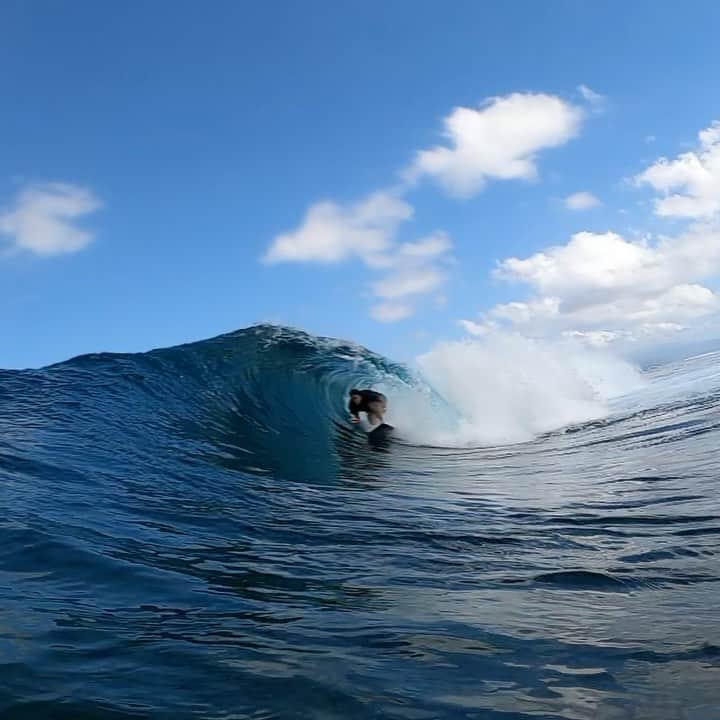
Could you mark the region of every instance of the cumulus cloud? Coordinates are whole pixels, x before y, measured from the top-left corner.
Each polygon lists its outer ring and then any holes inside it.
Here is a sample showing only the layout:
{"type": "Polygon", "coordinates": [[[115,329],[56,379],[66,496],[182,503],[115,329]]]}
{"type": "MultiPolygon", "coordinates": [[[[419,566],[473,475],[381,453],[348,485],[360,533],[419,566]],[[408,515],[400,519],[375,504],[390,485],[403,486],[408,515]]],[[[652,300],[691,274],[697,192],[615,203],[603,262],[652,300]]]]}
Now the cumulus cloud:
{"type": "Polygon", "coordinates": [[[637,185],[648,185],[664,195],[655,200],[655,212],[658,216],[703,219],[708,219],[720,214],[720,122],[714,122],[712,125],[699,133],[699,146],[697,150],[681,154],[673,160],[662,158],[634,178],[637,185]]]}
{"type": "Polygon", "coordinates": [[[583,210],[598,206],[600,203],[599,199],[589,192],[581,191],[567,196],[564,201],[566,208],[573,210],[583,210]]]}
{"type": "MultiPolygon", "coordinates": [[[[655,203],[656,215],[671,217],[685,217],[694,222],[674,236],[647,237],[630,240],[617,233],[578,232],[566,244],[550,247],[526,257],[512,257],[499,262],[495,277],[524,285],[529,291],[530,298],[497,305],[478,319],[463,323],[467,332],[478,334],[498,326],[518,328],[532,334],[563,334],[582,338],[593,344],[663,337],[696,325],[698,320],[720,313],[720,296],[702,282],[720,275],[720,122],[699,133],[699,145],[696,151],[684,153],[673,160],[662,158],[635,178],[637,185],[648,185],[663,195],[655,203]]],[[[569,207],[586,205],[586,199],[577,194],[565,200],[569,207]]]]}
{"type": "Polygon", "coordinates": [[[524,284],[534,293],[528,300],[498,304],[478,320],[461,321],[466,331],[472,334],[482,334],[498,327],[514,327],[529,333],[542,335],[562,333],[584,338],[595,344],[613,341],[657,337],[677,332],[697,320],[720,311],[720,295],[699,283],[702,279],[717,275],[720,270],[720,228],[711,224],[696,224],[676,237],[663,237],[654,242],[649,239],[630,241],[615,233],[576,233],[565,245],[553,247],[525,258],[508,258],[500,263],[495,274],[499,278],[524,284]]]}
{"type": "Polygon", "coordinates": [[[387,262],[385,254],[392,245],[398,225],[412,217],[413,209],[409,204],[387,192],[376,192],[355,205],[343,206],[333,202],[320,202],[310,207],[301,225],[297,230],[277,236],[263,258],[264,262],[271,264],[286,262],[314,262],[328,264],[337,263],[356,256],[371,267],[381,266],[387,262]]]}
{"type": "Polygon", "coordinates": [[[510,258],[501,262],[496,272],[499,277],[523,282],[545,295],[558,295],[574,305],[614,296],[619,290],[650,294],[667,289],[672,285],[714,275],[720,268],[720,231],[713,225],[700,225],[692,227],[677,237],[663,237],[653,244],[648,239],[632,242],[613,232],[602,233],[582,232],[574,234],[566,245],[553,247],[524,259],[510,258]]]}
{"type": "Polygon", "coordinates": [[[453,196],[468,197],[482,190],[488,179],[512,179],[531,180],[537,177],[536,154],[542,149],[560,146],[576,136],[580,128],[583,114],[579,108],[555,96],[545,94],[515,93],[507,96],[494,98],[478,109],[457,107],[444,119],[445,133],[448,144],[420,151],[405,176],[412,182],[426,176],[433,178],[453,196]]]}
{"type": "Polygon", "coordinates": [[[657,283],[655,275],[668,269],[666,263],[660,263],[658,254],[644,243],[629,242],[616,233],[604,233],[580,232],[575,234],[566,245],[552,247],[526,258],[508,258],[500,263],[494,274],[502,279],[519,281],[544,294],[557,295],[574,300],[590,294],[594,297],[605,291],[610,293],[650,281],[657,283]]]}
{"type": "Polygon", "coordinates": [[[0,235],[8,236],[11,249],[30,252],[43,257],[76,252],[86,247],[93,239],[93,234],[89,231],[76,226],[76,221],[100,208],[101,204],[98,198],[88,189],[68,184],[52,183],[32,186],[21,191],[13,205],[0,214],[0,235]]]}

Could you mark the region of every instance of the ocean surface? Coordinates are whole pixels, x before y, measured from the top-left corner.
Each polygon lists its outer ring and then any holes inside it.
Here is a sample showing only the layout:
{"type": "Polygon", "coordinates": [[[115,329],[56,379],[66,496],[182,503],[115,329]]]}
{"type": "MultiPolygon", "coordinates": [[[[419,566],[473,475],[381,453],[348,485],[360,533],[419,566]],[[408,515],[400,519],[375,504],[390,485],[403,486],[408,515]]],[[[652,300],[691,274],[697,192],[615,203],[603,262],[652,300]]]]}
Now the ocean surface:
{"type": "Polygon", "coordinates": [[[720,715],[720,353],[711,353],[641,372],[612,359],[509,339],[495,348],[467,343],[439,347],[408,368],[352,344],[276,327],[258,326],[203,342],[144,354],[84,356],[40,370],[0,371],[0,718],[70,720],[152,718],[379,720],[477,719],[482,720],[717,720],[720,715]],[[395,437],[377,447],[346,421],[346,391],[353,386],[377,387],[388,394],[395,437]]]}

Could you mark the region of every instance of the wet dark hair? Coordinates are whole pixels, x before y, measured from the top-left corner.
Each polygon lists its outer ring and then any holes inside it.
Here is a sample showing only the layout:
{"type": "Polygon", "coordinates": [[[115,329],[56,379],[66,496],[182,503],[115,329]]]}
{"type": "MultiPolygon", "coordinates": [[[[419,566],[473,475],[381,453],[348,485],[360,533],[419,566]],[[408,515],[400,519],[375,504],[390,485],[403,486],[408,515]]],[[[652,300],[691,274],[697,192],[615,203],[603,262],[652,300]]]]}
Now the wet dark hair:
{"type": "Polygon", "coordinates": [[[351,389],[349,393],[350,396],[355,395],[360,395],[362,394],[360,390],[356,389],[351,389]]]}

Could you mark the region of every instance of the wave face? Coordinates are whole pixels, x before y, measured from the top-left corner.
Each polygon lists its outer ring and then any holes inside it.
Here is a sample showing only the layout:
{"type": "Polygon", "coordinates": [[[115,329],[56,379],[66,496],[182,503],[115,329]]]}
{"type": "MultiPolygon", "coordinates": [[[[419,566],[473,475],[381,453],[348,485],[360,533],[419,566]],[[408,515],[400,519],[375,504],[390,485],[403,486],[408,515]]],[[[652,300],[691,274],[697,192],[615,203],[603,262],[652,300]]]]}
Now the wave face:
{"type": "Polygon", "coordinates": [[[200,343],[135,355],[90,355],[36,371],[0,371],[0,717],[5,718],[218,718],[534,719],[713,718],[720,706],[720,503],[718,499],[720,352],[640,373],[617,360],[561,346],[510,338],[439,346],[422,358],[416,372],[352,344],[263,325],[200,343]],[[372,386],[387,392],[397,440],[379,449],[346,422],[345,399],[352,386],[372,386]]]}

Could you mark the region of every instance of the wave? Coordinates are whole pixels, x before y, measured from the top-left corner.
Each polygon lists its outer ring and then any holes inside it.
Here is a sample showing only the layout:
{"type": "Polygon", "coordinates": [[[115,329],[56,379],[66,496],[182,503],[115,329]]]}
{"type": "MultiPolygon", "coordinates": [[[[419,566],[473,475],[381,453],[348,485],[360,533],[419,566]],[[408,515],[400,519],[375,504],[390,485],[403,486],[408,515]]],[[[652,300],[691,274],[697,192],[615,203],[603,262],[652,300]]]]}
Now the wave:
{"type": "Polygon", "coordinates": [[[694,708],[705,718],[718,706],[716,617],[718,506],[716,493],[720,354],[641,374],[619,360],[564,345],[510,338],[437,345],[410,369],[354,344],[272,326],[258,326],[202,342],[141,354],[84,356],[38,371],[0,371],[0,479],[3,491],[0,553],[6,658],[0,717],[133,717],[296,717],[299,697],[308,716],[369,717],[460,717],[472,713],[557,718],[625,717],[636,708],[694,708]],[[369,452],[366,436],[347,423],[346,392],[354,384],[386,389],[401,439],[386,452],[369,452]],[[533,441],[499,447],[440,448],[436,445],[487,445],[497,438],[528,438],[533,441]],[[412,446],[414,432],[431,447],[412,446]],[[477,686],[479,676],[500,684],[477,686]]]}
{"type": "Polygon", "coordinates": [[[5,390],[21,379],[44,389],[46,411],[51,414],[78,407],[86,414],[96,414],[97,426],[113,424],[118,439],[137,436],[148,442],[180,442],[187,451],[223,453],[223,448],[246,459],[246,467],[261,473],[276,467],[281,456],[296,470],[301,464],[314,473],[340,451],[363,444],[364,435],[349,426],[346,406],[349,388],[358,386],[379,389],[389,397],[388,422],[395,426],[397,439],[404,444],[452,448],[487,446],[525,442],[543,433],[608,417],[613,412],[626,415],[675,392],[687,393],[687,381],[679,389],[666,380],[667,390],[645,391],[649,378],[621,359],[568,342],[542,341],[507,335],[486,340],[441,343],[419,358],[414,368],[390,360],[352,342],[314,336],[298,330],[270,325],[259,325],[207,340],[141,354],[89,354],[37,371],[5,372],[5,390]],[[83,406],[82,395],[100,390],[102,402],[83,406]]]}

